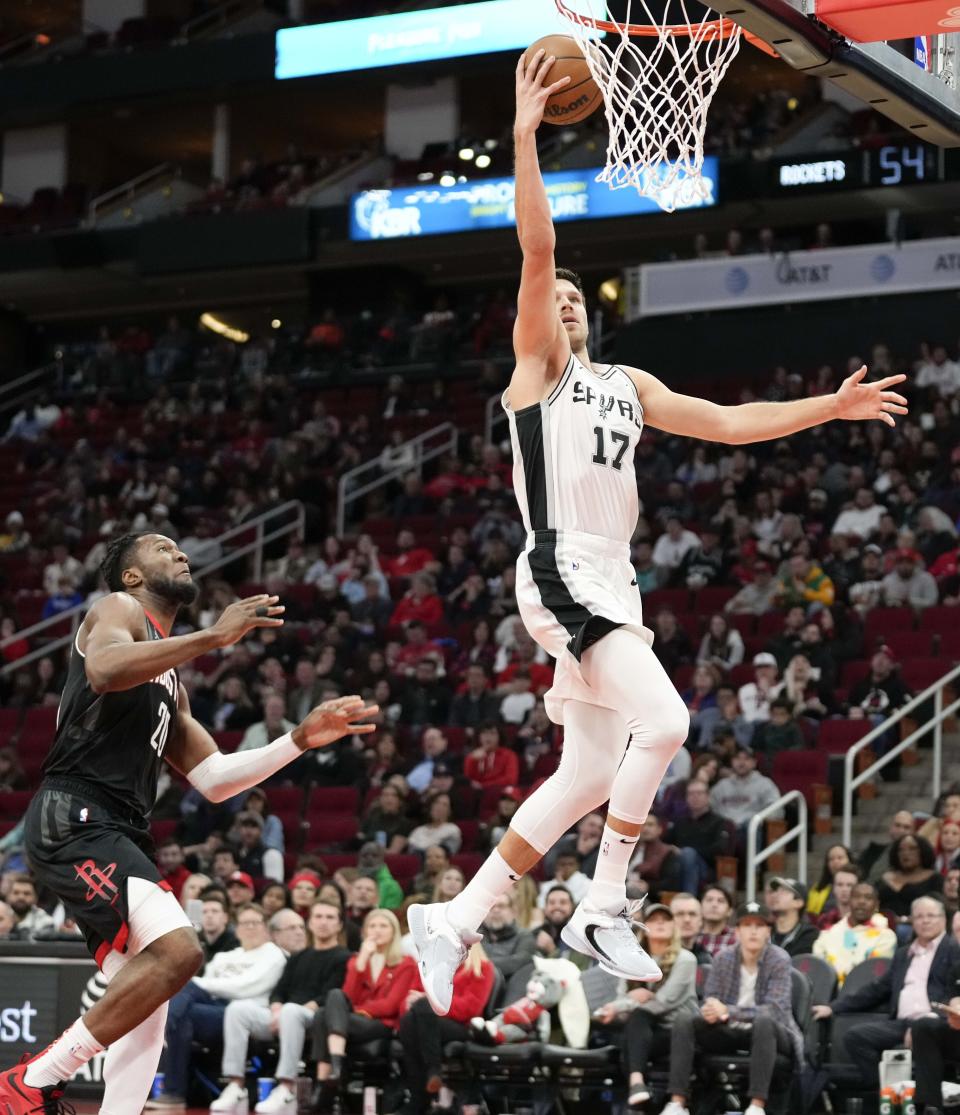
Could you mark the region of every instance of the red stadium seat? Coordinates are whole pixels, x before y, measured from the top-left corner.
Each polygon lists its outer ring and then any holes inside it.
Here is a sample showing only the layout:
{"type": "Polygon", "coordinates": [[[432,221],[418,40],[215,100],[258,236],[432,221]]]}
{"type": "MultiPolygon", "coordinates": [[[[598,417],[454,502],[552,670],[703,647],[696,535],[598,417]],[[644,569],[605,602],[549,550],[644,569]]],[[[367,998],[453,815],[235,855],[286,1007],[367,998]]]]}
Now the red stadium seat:
{"type": "Polygon", "coordinates": [[[843,663],[841,671],[841,684],[848,689],[864,678],[870,670],[870,663],[866,660],[854,660],[843,663]]]}
{"type": "Polygon", "coordinates": [[[214,740],[221,751],[229,753],[236,751],[243,738],[244,733],[241,731],[234,731],[222,731],[213,733],[214,740]]]}
{"type": "Polygon", "coordinates": [[[308,841],[311,847],[325,847],[329,845],[343,846],[355,843],[358,837],[359,823],[356,814],[345,814],[325,813],[323,814],[311,814],[308,820],[308,841]]]}
{"type": "Polygon", "coordinates": [[[724,606],[736,593],[737,587],[715,586],[708,586],[695,592],[694,603],[695,610],[702,616],[707,617],[712,614],[722,611],[724,606]]]}
{"type": "Polygon", "coordinates": [[[311,790],[307,809],[311,813],[348,813],[357,814],[359,805],[359,794],[355,787],[323,787],[315,786],[311,790]]]}
{"type": "Polygon", "coordinates": [[[757,625],[757,617],[752,613],[732,613],[727,616],[730,626],[738,631],[745,641],[748,637],[752,637],[756,631],[757,625]]]}
{"type": "Polygon", "coordinates": [[[907,607],[876,607],[867,613],[864,625],[864,654],[871,654],[878,643],[885,641],[893,632],[914,630],[914,611],[907,607]]]}
{"type": "MultiPolygon", "coordinates": [[[[304,801],[304,791],[299,786],[276,786],[262,787],[267,796],[270,811],[278,814],[282,812],[290,813],[294,812],[298,813],[302,812],[304,801]]],[[[350,807],[346,806],[344,811],[350,807]]]]}
{"type": "Polygon", "coordinates": [[[866,719],[849,720],[845,719],[827,719],[820,724],[816,744],[817,750],[827,754],[843,754],[856,742],[869,732],[873,725],[866,719]]]}
{"type": "Polygon", "coordinates": [[[945,605],[936,605],[925,609],[920,613],[918,625],[920,629],[944,633],[956,631],[960,622],[960,607],[945,605]]]}
{"type": "Polygon", "coordinates": [[[33,791],[28,790],[8,791],[0,793],[0,818],[18,821],[24,813],[33,795],[33,791]]]}
{"type": "Polygon", "coordinates": [[[451,857],[452,865],[459,867],[464,873],[468,881],[475,875],[484,861],[484,855],[480,853],[461,853],[451,857]]]}
{"type": "Polygon", "coordinates": [[[762,637],[767,641],[781,634],[784,627],[784,613],[780,611],[774,611],[765,613],[758,617],[756,632],[758,636],[762,637]]]}
{"type": "Polygon", "coordinates": [[[44,735],[52,740],[56,730],[58,708],[49,706],[30,708],[26,710],[22,730],[23,734],[38,735],[44,735]]]}
{"type": "Polygon", "coordinates": [[[932,637],[929,631],[892,631],[885,639],[885,643],[890,646],[898,660],[927,657],[931,655],[932,645],[932,637]]]}
{"type": "Polygon", "coordinates": [[[919,693],[931,686],[949,671],[950,664],[939,657],[924,657],[904,660],[901,664],[901,675],[904,682],[913,693],[919,693]]]}
{"type": "Polygon", "coordinates": [[[783,794],[796,789],[804,795],[810,805],[814,805],[813,796],[814,785],[828,784],[827,766],[829,757],[823,752],[801,750],[780,752],[774,756],[771,777],[783,794]]]}
{"type": "Polygon", "coordinates": [[[479,822],[476,820],[461,820],[459,819],[455,822],[460,830],[462,835],[461,852],[465,853],[469,852],[473,852],[476,848],[479,832],[479,822]]]}
{"type": "Polygon", "coordinates": [[[644,602],[644,610],[648,620],[652,620],[658,611],[662,608],[668,608],[677,613],[685,612],[689,609],[691,602],[691,590],[685,589],[659,589],[646,595],[644,602]]]}
{"type": "Polygon", "coordinates": [[[938,641],[938,652],[941,658],[950,662],[955,662],[960,659],[960,626],[955,626],[951,629],[943,631],[938,634],[934,634],[934,638],[938,641]]]}
{"type": "Polygon", "coordinates": [[[178,823],[176,819],[163,819],[161,820],[151,820],[150,825],[150,831],[155,844],[159,845],[163,841],[175,835],[176,828],[178,823]]]}
{"type": "Polygon", "coordinates": [[[16,731],[19,726],[23,711],[19,708],[8,708],[6,709],[0,709],[0,741],[0,745],[6,742],[16,731]]]}
{"type": "Polygon", "coordinates": [[[755,680],[755,670],[751,663],[742,663],[730,669],[730,684],[738,688],[755,680]]]}

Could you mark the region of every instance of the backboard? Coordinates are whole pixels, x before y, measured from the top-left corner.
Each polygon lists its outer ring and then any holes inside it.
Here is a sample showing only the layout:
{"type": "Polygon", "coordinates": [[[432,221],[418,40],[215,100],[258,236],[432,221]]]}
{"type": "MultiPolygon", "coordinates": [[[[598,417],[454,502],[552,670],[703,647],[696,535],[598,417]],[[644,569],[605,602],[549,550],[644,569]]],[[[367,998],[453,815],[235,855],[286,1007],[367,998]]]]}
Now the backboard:
{"type": "Polygon", "coordinates": [[[821,77],[893,120],[926,142],[944,147],[960,147],[960,0],[737,0],[710,0],[711,7],[771,44],[788,64],[810,76],[821,77]]]}

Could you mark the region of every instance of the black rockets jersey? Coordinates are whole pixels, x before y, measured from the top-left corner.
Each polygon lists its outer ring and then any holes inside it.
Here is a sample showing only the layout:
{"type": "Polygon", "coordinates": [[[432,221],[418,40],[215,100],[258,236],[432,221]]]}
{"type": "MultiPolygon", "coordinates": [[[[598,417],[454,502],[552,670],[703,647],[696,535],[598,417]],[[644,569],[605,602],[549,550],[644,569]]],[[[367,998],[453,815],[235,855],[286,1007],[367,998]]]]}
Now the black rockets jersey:
{"type": "MultiPolygon", "coordinates": [[[[170,669],[148,682],[124,691],[95,694],[85,673],[84,657],[75,640],[69,660],[68,672],[59,707],[55,740],[43,766],[44,778],[81,780],[117,806],[123,816],[142,818],[144,827],[154,804],[163,753],[170,734],[176,728],[179,681],[176,669],[170,669]]],[[[151,616],[145,612],[149,639],[160,639],[165,636],[151,616]]]]}

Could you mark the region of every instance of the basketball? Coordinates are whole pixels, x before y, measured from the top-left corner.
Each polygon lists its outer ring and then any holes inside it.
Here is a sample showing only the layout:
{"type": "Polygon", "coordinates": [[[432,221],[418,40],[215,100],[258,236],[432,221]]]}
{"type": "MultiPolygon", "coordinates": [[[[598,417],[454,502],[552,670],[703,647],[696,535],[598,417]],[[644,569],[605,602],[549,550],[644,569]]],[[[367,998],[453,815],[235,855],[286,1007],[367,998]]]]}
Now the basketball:
{"type": "Polygon", "coordinates": [[[546,56],[555,55],[555,61],[548,72],[544,84],[550,84],[566,76],[570,76],[570,83],[547,99],[542,120],[547,124],[562,125],[579,122],[594,112],[602,103],[601,92],[592,77],[587,62],[577,41],[569,36],[555,34],[541,37],[527,51],[528,58],[542,48],[546,56]]]}

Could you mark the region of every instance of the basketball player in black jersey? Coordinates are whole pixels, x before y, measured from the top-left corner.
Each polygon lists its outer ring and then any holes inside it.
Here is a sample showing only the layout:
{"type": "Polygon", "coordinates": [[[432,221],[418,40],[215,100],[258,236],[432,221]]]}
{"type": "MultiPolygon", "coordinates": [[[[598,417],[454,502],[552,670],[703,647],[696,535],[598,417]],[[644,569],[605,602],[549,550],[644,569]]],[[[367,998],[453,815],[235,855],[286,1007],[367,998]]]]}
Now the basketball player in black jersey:
{"type": "Polygon", "coordinates": [[[376,710],[355,696],[321,703],[291,732],[263,748],[230,755],[220,753],[209,733],[192,717],[186,691],[178,682],[177,667],[201,654],[234,645],[251,629],[282,626],[284,609],[276,596],[258,595],[230,604],[211,628],[169,638],[179,607],[193,603],[198,593],[185,554],[168,537],[148,532],[124,535],[110,544],[101,570],[111,594],[94,604],[77,633],[59,711],[56,737],[43,768],[43,781],[26,814],[25,846],[36,877],[60,898],[69,914],[75,918],[109,983],[103,998],[41,1054],[0,1075],[0,1115],[57,1112],[65,1083],[88,1060],[105,1048],[103,1115],[141,1115],[162,1050],[167,1001],[198,971],[203,955],[195,931],[155,865],[147,818],[154,803],[161,764],[166,761],[212,801],[221,801],[262,781],[307,750],[322,747],[350,733],[368,733],[375,727],[366,721],[376,710]]]}

